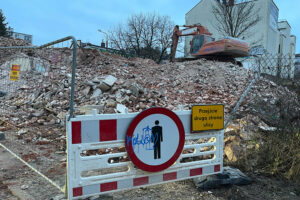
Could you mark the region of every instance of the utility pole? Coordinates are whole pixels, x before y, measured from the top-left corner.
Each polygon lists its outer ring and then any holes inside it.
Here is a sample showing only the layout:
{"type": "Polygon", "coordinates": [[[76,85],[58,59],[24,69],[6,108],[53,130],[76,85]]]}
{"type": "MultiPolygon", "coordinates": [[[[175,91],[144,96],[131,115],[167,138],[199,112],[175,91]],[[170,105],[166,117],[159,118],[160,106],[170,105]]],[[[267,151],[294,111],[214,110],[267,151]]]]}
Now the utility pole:
{"type": "Polygon", "coordinates": [[[105,34],[106,36],[106,48],[108,48],[108,34],[100,29],[98,29],[98,31],[105,34]]]}

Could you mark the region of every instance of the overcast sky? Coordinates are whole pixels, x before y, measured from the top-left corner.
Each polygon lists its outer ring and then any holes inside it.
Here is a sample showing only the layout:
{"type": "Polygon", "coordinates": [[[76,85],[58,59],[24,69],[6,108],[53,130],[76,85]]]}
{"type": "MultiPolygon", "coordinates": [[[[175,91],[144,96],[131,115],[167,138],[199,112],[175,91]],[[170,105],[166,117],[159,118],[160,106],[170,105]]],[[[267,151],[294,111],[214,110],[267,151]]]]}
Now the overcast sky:
{"type": "MultiPolygon", "coordinates": [[[[99,29],[106,31],[115,26],[119,23],[124,21],[131,13],[150,12],[157,12],[161,15],[168,15],[175,23],[180,25],[184,24],[186,13],[201,0],[110,0],[1,0],[0,8],[3,12],[7,19],[9,26],[13,27],[15,31],[34,35],[33,40],[34,45],[39,45],[67,36],[72,35],[84,42],[91,42],[95,44],[100,44],[101,40],[105,39],[105,35],[96,31],[99,29]]],[[[300,0],[274,0],[279,8],[279,19],[287,19],[292,27],[292,35],[300,36],[300,0]]],[[[300,53],[300,37],[297,43],[297,52],[300,53]]]]}

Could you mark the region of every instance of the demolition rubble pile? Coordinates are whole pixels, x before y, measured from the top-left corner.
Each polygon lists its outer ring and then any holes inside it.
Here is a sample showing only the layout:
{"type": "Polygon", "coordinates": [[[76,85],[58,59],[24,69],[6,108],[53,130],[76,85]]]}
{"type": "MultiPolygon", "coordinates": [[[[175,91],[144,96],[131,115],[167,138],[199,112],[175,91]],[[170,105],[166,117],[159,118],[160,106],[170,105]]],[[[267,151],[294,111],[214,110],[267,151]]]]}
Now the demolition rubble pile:
{"type": "MultiPolygon", "coordinates": [[[[19,39],[14,39],[0,36],[0,47],[4,47],[19,46],[29,46],[29,44],[23,40],[19,39]]],[[[6,61],[7,57],[12,55],[16,53],[22,51],[19,49],[6,49],[5,51],[1,51],[0,56],[0,65],[4,62],[6,61]]]]}
{"type": "Polygon", "coordinates": [[[27,42],[21,39],[14,39],[5,37],[1,37],[0,35],[0,46],[6,47],[13,46],[27,46],[28,44],[27,42]]]}
{"type": "MultiPolygon", "coordinates": [[[[95,109],[100,113],[113,113],[126,111],[131,112],[137,112],[155,106],[165,107],[172,110],[183,109],[190,109],[193,104],[225,104],[225,118],[227,118],[241,95],[254,77],[253,73],[237,65],[231,63],[212,61],[203,59],[177,63],[167,63],[159,65],[152,60],[136,58],[127,59],[117,55],[101,53],[96,50],[79,49],[77,59],[75,98],[75,114],[91,113],[91,109],[95,109]]],[[[12,127],[18,127],[20,135],[25,134],[32,128],[38,129],[35,136],[31,136],[26,140],[42,143],[51,139],[63,141],[65,133],[64,128],[65,117],[69,110],[71,81],[72,51],[68,49],[47,49],[45,50],[36,50],[32,55],[21,54],[29,59],[38,60],[44,70],[40,71],[33,65],[29,71],[21,71],[20,80],[9,87],[1,85],[0,90],[8,87],[7,91],[2,91],[4,95],[0,99],[0,114],[4,113],[1,120],[6,122],[12,127]],[[12,86],[16,89],[11,90],[12,86]]],[[[258,117],[257,123],[264,129],[272,129],[278,119],[286,115],[292,120],[298,121],[300,111],[299,100],[296,94],[283,87],[277,85],[273,82],[261,77],[241,106],[238,111],[239,118],[249,115],[258,117]],[[286,108],[295,110],[292,114],[286,108]],[[283,97],[288,97],[288,101],[283,101],[283,97]]],[[[0,131],[8,127],[0,124],[0,131]]],[[[11,55],[7,57],[6,64],[12,57],[11,55]]],[[[13,56],[20,56],[20,52],[13,56]]],[[[0,68],[3,70],[4,63],[0,68]]]]}

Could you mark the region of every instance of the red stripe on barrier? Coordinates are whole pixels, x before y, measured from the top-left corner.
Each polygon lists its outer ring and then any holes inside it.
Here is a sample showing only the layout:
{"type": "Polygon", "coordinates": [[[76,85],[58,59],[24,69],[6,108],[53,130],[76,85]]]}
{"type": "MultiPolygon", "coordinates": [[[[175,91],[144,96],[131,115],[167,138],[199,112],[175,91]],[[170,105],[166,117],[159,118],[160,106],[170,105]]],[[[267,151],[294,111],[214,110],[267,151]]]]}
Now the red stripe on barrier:
{"type": "Polygon", "coordinates": [[[105,141],[109,141],[116,140],[117,138],[117,120],[100,120],[99,124],[100,128],[100,135],[99,137],[101,142],[105,141]]]}
{"type": "Polygon", "coordinates": [[[139,178],[134,178],[133,181],[133,186],[137,186],[144,185],[149,183],[149,177],[143,177],[139,178]]]}
{"type": "Polygon", "coordinates": [[[193,176],[202,175],[202,168],[198,168],[196,169],[191,169],[190,172],[190,176],[193,176]]]}
{"type": "Polygon", "coordinates": [[[82,187],[76,187],[78,188],[73,188],[73,197],[82,196],[82,187]]]}
{"type": "Polygon", "coordinates": [[[167,173],[163,174],[163,181],[167,181],[177,179],[177,172],[170,172],[172,173],[167,173]]]}
{"type": "Polygon", "coordinates": [[[214,168],[214,172],[219,172],[220,170],[220,165],[215,165],[214,168]]]}
{"type": "Polygon", "coordinates": [[[118,189],[117,188],[117,181],[113,182],[112,182],[100,184],[100,192],[104,192],[114,190],[118,189]]]}
{"type": "Polygon", "coordinates": [[[75,121],[77,122],[72,122],[72,144],[80,144],[81,142],[81,122],[79,121],[75,121]]]}

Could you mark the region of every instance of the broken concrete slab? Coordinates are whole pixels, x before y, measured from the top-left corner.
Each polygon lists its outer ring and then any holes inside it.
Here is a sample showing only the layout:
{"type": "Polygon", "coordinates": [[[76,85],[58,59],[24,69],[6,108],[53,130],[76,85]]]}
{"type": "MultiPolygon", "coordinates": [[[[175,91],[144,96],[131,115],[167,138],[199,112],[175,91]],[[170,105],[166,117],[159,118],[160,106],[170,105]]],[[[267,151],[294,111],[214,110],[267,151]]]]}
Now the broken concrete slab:
{"type": "Polygon", "coordinates": [[[87,95],[90,93],[91,89],[90,85],[89,87],[88,85],[87,88],[86,86],[84,90],[82,90],[82,94],[86,96],[87,95]]]}
{"type": "Polygon", "coordinates": [[[138,97],[139,96],[139,92],[141,88],[140,87],[137,83],[134,83],[130,85],[128,89],[130,90],[135,97],[138,97]]]}
{"type": "Polygon", "coordinates": [[[128,113],[128,109],[125,105],[119,104],[117,104],[116,111],[120,113],[124,114],[128,113]]]}
{"type": "Polygon", "coordinates": [[[108,107],[115,108],[117,104],[116,101],[115,101],[111,99],[110,99],[106,101],[106,107],[108,107]]]}
{"type": "Polygon", "coordinates": [[[36,117],[40,117],[44,115],[44,111],[42,110],[37,110],[36,112],[32,113],[32,116],[36,117]]]}
{"type": "Polygon", "coordinates": [[[80,113],[88,115],[94,114],[93,111],[94,110],[98,111],[96,112],[98,113],[102,113],[104,109],[104,105],[85,105],[87,106],[83,106],[79,108],[80,113]]]}
{"type": "Polygon", "coordinates": [[[99,77],[95,77],[92,81],[93,83],[98,84],[102,81],[97,78],[99,77]]]}
{"type": "Polygon", "coordinates": [[[102,92],[105,92],[110,90],[111,88],[112,87],[103,82],[101,82],[97,87],[101,89],[102,92]]]}
{"type": "Polygon", "coordinates": [[[179,70],[184,70],[185,69],[185,65],[180,65],[178,66],[179,70]]]}
{"type": "Polygon", "coordinates": [[[107,75],[103,81],[104,83],[111,87],[112,87],[117,80],[117,78],[111,75],[108,75],[108,77],[107,75]]]}
{"type": "Polygon", "coordinates": [[[22,129],[20,130],[16,133],[20,136],[26,134],[28,131],[28,129],[22,129]]]}
{"type": "Polygon", "coordinates": [[[94,90],[93,95],[92,93],[91,99],[100,97],[102,93],[101,89],[98,89],[94,90]]]}

